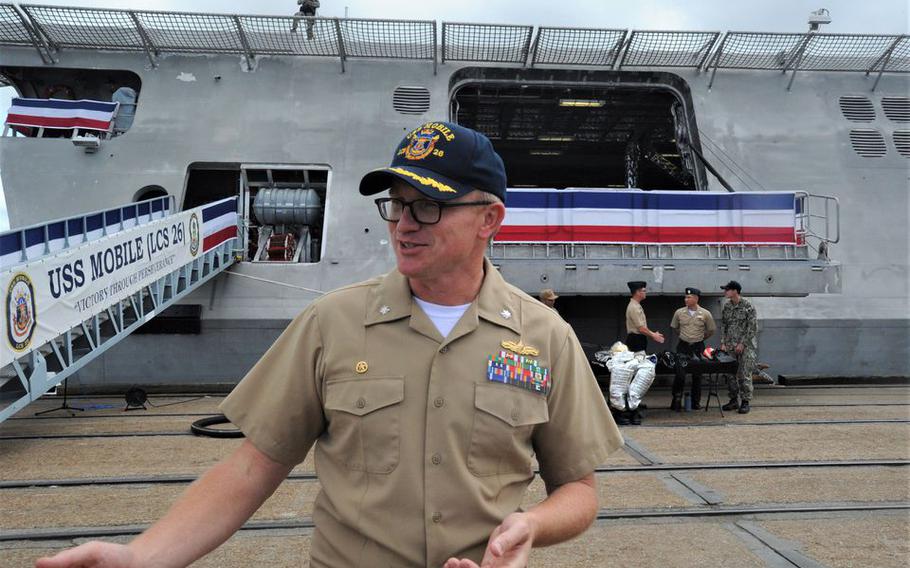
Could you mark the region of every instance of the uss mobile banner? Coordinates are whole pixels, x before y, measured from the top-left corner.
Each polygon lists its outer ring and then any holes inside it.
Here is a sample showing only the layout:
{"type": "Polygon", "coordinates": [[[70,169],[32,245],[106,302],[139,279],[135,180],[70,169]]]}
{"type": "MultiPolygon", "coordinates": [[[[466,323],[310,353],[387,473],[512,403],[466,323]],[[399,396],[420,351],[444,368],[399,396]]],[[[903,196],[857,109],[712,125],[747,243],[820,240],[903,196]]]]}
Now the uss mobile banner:
{"type": "Polygon", "coordinates": [[[6,365],[117,302],[140,290],[144,286],[196,258],[202,251],[202,207],[146,223],[61,252],[53,256],[8,270],[0,274],[0,288],[5,294],[6,335],[0,355],[0,366],[6,365]]]}

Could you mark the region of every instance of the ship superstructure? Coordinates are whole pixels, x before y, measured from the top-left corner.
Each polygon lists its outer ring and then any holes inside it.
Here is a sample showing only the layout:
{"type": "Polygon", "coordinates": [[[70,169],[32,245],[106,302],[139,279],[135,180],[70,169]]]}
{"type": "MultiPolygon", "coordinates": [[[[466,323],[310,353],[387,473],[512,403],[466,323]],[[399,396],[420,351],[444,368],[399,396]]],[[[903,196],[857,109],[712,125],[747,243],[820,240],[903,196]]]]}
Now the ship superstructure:
{"type": "Polygon", "coordinates": [[[381,20],[315,18],[296,28],[292,17],[174,13],[0,4],[0,76],[25,98],[110,100],[131,89],[133,115],[90,149],[74,144],[74,132],[10,129],[0,141],[0,163],[12,227],[21,227],[153,197],[172,196],[182,211],[236,195],[242,227],[240,262],[182,302],[201,307],[201,333],[186,333],[178,316],[129,339],[77,375],[82,386],[141,383],[206,385],[237,380],[295,315],[320,293],[388,270],[394,264],[384,223],[356,189],[362,173],[388,162],[398,138],[426,120],[450,120],[485,132],[504,159],[514,191],[600,191],[779,192],[795,196],[793,243],[682,242],[586,242],[569,238],[494,242],[489,255],[508,280],[532,294],[545,286],[561,293],[561,310],[586,344],[606,343],[620,337],[626,280],[649,281],[649,322],[668,321],[686,285],[717,294],[706,304],[716,310],[722,282],[737,279],[762,316],[761,354],[779,373],[841,376],[908,375],[908,174],[910,163],[910,37],[858,34],[649,31],[381,20]]]}

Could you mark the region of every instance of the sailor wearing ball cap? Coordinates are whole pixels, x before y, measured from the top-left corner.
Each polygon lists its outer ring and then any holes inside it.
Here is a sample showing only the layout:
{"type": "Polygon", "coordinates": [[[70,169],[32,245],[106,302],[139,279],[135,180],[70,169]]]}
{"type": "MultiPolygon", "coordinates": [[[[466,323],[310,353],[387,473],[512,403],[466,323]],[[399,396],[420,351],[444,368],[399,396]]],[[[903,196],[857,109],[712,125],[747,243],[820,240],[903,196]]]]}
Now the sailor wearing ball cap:
{"type": "Polygon", "coordinates": [[[731,377],[728,383],[729,403],[723,406],[724,410],[738,409],[739,414],[749,413],[753,391],[752,376],[756,365],[757,353],[757,317],[756,310],[750,302],[741,296],[742,286],[736,281],[732,280],[722,287],[728,300],[723,307],[722,312],[723,337],[721,347],[722,351],[732,351],[738,362],[738,369],[735,377],[731,377]]]}

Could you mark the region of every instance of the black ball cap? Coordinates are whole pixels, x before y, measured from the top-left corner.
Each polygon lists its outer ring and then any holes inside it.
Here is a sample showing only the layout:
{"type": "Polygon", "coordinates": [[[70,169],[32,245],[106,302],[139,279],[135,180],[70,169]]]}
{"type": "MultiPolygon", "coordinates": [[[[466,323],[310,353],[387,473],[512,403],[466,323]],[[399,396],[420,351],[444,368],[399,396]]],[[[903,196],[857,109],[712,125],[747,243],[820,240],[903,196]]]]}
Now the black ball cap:
{"type": "Polygon", "coordinates": [[[731,280],[725,285],[721,286],[721,290],[735,290],[739,293],[741,293],[742,287],[737,281],[731,280]]]}
{"type": "Polygon", "coordinates": [[[428,122],[409,132],[397,147],[390,166],[368,172],[361,180],[359,188],[361,194],[366,196],[377,194],[390,188],[396,179],[404,181],[432,200],[448,201],[465,195],[475,190],[491,193],[506,202],[506,175],[503,161],[495,151],[489,139],[477,131],[449,122],[428,122]]]}
{"type": "Polygon", "coordinates": [[[631,281],[626,283],[631,293],[634,294],[638,290],[647,287],[647,283],[643,281],[631,281]]]}
{"type": "Polygon", "coordinates": [[[685,295],[690,295],[701,296],[701,291],[697,288],[692,287],[689,287],[685,288],[685,295]]]}

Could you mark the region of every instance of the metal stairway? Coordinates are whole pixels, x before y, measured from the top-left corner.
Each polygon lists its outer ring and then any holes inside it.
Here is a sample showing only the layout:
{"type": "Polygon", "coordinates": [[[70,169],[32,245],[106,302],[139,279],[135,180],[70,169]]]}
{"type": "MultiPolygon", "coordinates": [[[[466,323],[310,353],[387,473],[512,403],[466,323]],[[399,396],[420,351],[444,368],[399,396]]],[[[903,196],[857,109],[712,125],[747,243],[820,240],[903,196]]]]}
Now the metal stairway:
{"type": "MultiPolygon", "coordinates": [[[[47,340],[17,352],[8,340],[3,341],[3,349],[15,354],[13,360],[0,369],[0,423],[5,420],[105,353],[138,328],[233,264],[235,260],[236,230],[226,239],[223,226],[218,243],[204,250],[201,225],[197,229],[198,254],[188,262],[167,268],[167,272],[149,280],[127,295],[97,303],[85,312],[88,316],[77,324],[47,340]]],[[[43,265],[54,256],[76,251],[81,247],[103,244],[105,238],[130,238],[178,215],[174,210],[172,196],[147,202],[147,214],[141,211],[142,204],[133,204],[119,209],[93,213],[80,217],[19,230],[0,235],[0,239],[16,234],[22,250],[20,261],[10,266],[9,254],[4,255],[3,273],[27,273],[31,270],[42,271],[43,265]],[[49,228],[62,224],[65,231],[63,246],[52,247],[49,228]],[[91,220],[100,216],[102,223],[101,234],[90,235],[91,220]],[[45,240],[36,247],[29,243],[28,232],[44,234],[45,240]],[[83,230],[77,237],[70,233],[70,227],[78,227],[80,222],[83,230]],[[109,224],[110,211],[119,211],[115,223],[109,224]]],[[[6,327],[11,326],[10,300],[7,296],[6,327]]],[[[234,200],[234,222],[236,226],[236,200],[234,200]]],[[[222,205],[231,200],[223,200],[217,203],[222,205]]]]}

